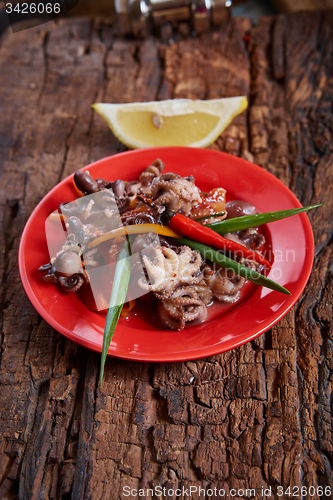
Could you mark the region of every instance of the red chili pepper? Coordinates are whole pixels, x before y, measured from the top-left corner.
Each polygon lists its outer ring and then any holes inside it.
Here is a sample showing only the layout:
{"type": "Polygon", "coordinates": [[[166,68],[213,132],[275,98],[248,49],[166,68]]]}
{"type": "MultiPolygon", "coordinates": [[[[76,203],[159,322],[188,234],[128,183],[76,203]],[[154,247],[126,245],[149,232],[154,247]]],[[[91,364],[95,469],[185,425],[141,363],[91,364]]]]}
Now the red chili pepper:
{"type": "Polygon", "coordinates": [[[202,225],[199,223],[181,214],[172,212],[167,212],[163,214],[166,218],[170,227],[179,233],[191,239],[209,246],[213,246],[219,249],[232,252],[242,257],[248,258],[268,267],[272,265],[260,254],[251,250],[244,246],[232,240],[230,240],[220,235],[211,229],[202,225]]]}

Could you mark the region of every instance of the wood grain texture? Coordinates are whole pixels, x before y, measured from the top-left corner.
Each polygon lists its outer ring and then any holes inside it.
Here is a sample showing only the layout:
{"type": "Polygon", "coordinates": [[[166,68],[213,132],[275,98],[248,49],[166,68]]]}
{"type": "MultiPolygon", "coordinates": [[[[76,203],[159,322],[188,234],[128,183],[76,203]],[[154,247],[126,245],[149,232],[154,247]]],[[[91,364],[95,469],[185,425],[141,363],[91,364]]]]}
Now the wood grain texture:
{"type": "MultiPolygon", "coordinates": [[[[143,41],[113,38],[112,26],[90,19],[63,20],[15,34],[7,33],[0,42],[0,86],[1,104],[0,141],[1,267],[0,447],[0,498],[30,500],[59,499],[123,499],[123,487],[147,488],[159,485],[169,488],[196,486],[224,488],[230,498],[230,489],[255,489],[259,499],[263,488],[272,487],[272,498],[278,499],[276,486],[333,486],[332,403],[333,340],[332,321],[332,289],[333,83],[333,13],[316,13],[263,18],[254,29],[246,19],[234,19],[219,30],[196,39],[182,39],[167,47],[150,38],[143,41]],[[150,364],[107,359],[103,389],[98,385],[99,355],[85,350],[59,335],[36,314],[21,286],[17,266],[18,243],[25,223],[36,204],[57,182],[85,164],[126,149],[112,135],[103,120],[90,109],[95,101],[126,102],[185,97],[205,99],[248,94],[249,110],[237,117],[211,147],[252,160],[275,175],[293,190],[303,204],[328,203],[310,215],[316,242],[314,269],[304,293],[294,308],[270,331],[251,342],[232,351],[206,359],[180,363],[150,364]]],[[[330,497],[305,495],[305,499],[330,497]]]]}

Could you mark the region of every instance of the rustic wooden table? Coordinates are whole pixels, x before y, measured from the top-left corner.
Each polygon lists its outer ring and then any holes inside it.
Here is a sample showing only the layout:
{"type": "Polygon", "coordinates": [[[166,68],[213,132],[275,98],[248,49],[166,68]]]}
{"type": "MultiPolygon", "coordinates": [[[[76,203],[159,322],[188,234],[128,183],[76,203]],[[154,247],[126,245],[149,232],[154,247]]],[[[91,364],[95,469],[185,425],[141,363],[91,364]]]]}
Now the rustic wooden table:
{"type": "Polygon", "coordinates": [[[168,489],[159,498],[216,498],[255,498],[275,498],[290,498],[289,493],[303,493],[303,499],[330,498],[333,487],[332,392],[333,376],[332,279],[333,79],[333,12],[313,13],[263,18],[255,28],[245,19],[234,19],[214,33],[164,46],[151,38],[141,41],[113,37],[112,26],[98,20],[84,19],[63,20],[14,34],[7,32],[0,41],[1,157],[1,291],[0,499],[111,499],[140,497],[153,498],[145,489],[160,486],[168,489]],[[314,267],[308,285],[296,305],[276,326],[255,340],[232,351],[206,359],[179,363],[154,364],[108,359],[103,389],[98,384],[100,356],[71,342],[52,329],[33,309],[19,281],[17,257],[20,236],[30,213],[45,194],[62,179],[87,163],[125,150],[90,107],[95,101],[124,102],[184,97],[205,99],[244,94],[249,96],[249,109],[234,121],[212,147],[250,159],[285,182],[304,204],[329,203],[310,215],[316,243],[314,267]],[[207,492],[199,495],[199,486],[207,492]]]}

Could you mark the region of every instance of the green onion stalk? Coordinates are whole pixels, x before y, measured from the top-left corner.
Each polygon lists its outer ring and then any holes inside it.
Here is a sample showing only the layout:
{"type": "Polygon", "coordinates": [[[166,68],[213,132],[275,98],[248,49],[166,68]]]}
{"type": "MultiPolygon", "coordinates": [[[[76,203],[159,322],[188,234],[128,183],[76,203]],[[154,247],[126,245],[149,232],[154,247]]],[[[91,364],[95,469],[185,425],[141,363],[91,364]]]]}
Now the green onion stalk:
{"type": "Polygon", "coordinates": [[[292,295],[287,289],[263,275],[229,258],[222,253],[211,248],[203,244],[187,238],[175,239],[179,244],[188,246],[194,250],[198,251],[203,258],[228,269],[232,269],[235,273],[244,278],[261,286],[289,295],[292,295]]]}
{"type": "Polygon", "coordinates": [[[105,364],[109,347],[123,307],[125,302],[130,278],[131,268],[130,253],[128,240],[126,240],[122,245],[119,252],[116,265],[111,294],[108,311],[105,324],[101,359],[100,376],[100,385],[102,385],[105,364]]]}
{"type": "Polygon", "coordinates": [[[262,225],[268,223],[280,220],[321,206],[322,204],[309,206],[291,209],[255,214],[228,219],[218,222],[207,224],[208,227],[220,234],[224,234],[231,233],[262,225]]]}

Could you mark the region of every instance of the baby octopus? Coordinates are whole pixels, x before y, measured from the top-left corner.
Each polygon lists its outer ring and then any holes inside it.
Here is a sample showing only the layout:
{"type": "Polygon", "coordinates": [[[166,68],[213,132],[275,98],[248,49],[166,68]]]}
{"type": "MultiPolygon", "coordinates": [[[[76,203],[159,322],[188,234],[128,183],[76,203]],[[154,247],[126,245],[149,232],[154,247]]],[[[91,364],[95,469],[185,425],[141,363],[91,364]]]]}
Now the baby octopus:
{"type": "Polygon", "coordinates": [[[161,159],[157,159],[152,162],[152,164],[147,167],[142,173],[139,178],[140,184],[141,182],[141,187],[140,192],[150,194],[151,186],[151,185],[155,178],[159,177],[161,174],[164,168],[164,164],[161,159]]]}
{"type": "Polygon", "coordinates": [[[174,291],[170,298],[166,299],[160,300],[158,304],[158,315],[161,322],[164,326],[171,329],[181,331],[185,326],[186,322],[197,320],[198,321],[204,321],[207,316],[207,308],[203,301],[199,297],[195,289],[191,286],[181,286],[174,291]]]}
{"type": "Polygon", "coordinates": [[[202,202],[199,188],[194,183],[194,179],[192,176],[187,178],[182,177],[174,173],[166,173],[154,178],[152,182],[151,193],[156,205],[164,206],[171,211],[179,212],[187,216],[189,215],[192,208],[202,202]]]}
{"type": "MultiPolygon", "coordinates": [[[[108,252],[106,246],[91,248],[90,243],[100,236],[127,226],[146,224],[164,225],[164,211],[178,212],[193,219],[214,215],[209,221],[255,213],[257,209],[242,201],[233,201],[225,204],[225,189],[216,187],[208,193],[201,192],[195,184],[193,176],[183,177],[174,173],[163,173],[164,165],[162,160],[156,159],[142,172],[138,179],[132,181],[95,179],[86,171],[78,171],[74,177],[75,185],[85,196],[73,202],[61,204],[59,208],[66,222],[67,238],[60,252],[39,270],[44,273],[43,280],[49,283],[56,283],[66,292],[77,292],[81,286],[89,283],[89,269],[117,260],[121,242],[113,240],[108,252]]],[[[239,298],[245,280],[223,268],[206,263],[199,253],[186,246],[180,246],[173,240],[151,233],[144,230],[132,242],[131,292],[139,298],[146,292],[152,292],[158,300],[157,310],[159,318],[164,327],[180,331],[190,322],[203,322],[207,317],[208,307],[216,300],[227,303],[235,303],[239,298]]],[[[233,239],[249,248],[261,249],[265,238],[252,228],[228,235],[228,239],[233,239]]],[[[250,268],[261,271],[257,263],[243,258],[240,263],[250,268]]]]}
{"type": "Polygon", "coordinates": [[[211,268],[207,265],[203,269],[205,283],[209,286],[213,296],[218,300],[227,303],[233,303],[237,301],[240,297],[241,288],[244,285],[245,279],[237,275],[233,277],[228,276],[228,270],[224,268],[220,268],[217,272],[213,272],[211,268]]]}
{"type": "Polygon", "coordinates": [[[57,283],[67,292],[75,292],[82,286],[84,282],[89,283],[89,277],[82,264],[81,258],[78,253],[69,249],[61,251],[50,263],[44,265],[39,268],[40,273],[46,271],[46,275],[43,276],[43,281],[47,283],[57,283]]]}
{"type": "Polygon", "coordinates": [[[138,194],[151,195],[151,189],[152,183],[155,178],[160,176],[164,168],[164,164],[161,159],[155,159],[141,174],[138,180],[132,181],[126,183],[126,192],[133,200],[138,194]]]}
{"type": "Polygon", "coordinates": [[[145,290],[154,292],[155,296],[160,299],[170,298],[173,292],[180,286],[198,284],[202,279],[202,274],[200,270],[202,262],[200,254],[186,246],[181,246],[179,254],[169,247],[162,246],[154,249],[153,261],[145,255],[142,257],[148,276],[153,283],[149,284],[142,276],[139,280],[138,285],[145,290]]]}

